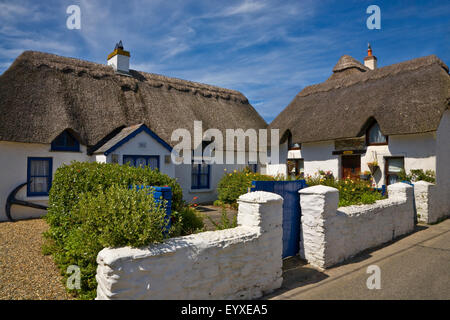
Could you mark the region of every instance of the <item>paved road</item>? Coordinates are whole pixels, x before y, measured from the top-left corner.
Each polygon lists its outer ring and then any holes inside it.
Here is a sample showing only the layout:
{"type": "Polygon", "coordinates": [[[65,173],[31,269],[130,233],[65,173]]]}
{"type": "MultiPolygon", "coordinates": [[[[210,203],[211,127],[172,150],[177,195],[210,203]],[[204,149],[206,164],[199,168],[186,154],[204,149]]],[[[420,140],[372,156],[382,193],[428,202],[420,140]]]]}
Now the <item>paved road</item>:
{"type": "Polygon", "coordinates": [[[316,270],[308,265],[302,265],[301,261],[295,258],[290,261],[285,261],[284,268],[284,279],[283,287],[265,298],[270,299],[293,299],[297,300],[308,299],[450,299],[450,218],[438,224],[430,226],[424,225],[417,226],[416,232],[379,249],[364,253],[345,264],[322,272],[316,270]],[[366,283],[368,278],[371,274],[366,273],[368,265],[378,265],[381,271],[381,289],[368,289],[366,283]]]}

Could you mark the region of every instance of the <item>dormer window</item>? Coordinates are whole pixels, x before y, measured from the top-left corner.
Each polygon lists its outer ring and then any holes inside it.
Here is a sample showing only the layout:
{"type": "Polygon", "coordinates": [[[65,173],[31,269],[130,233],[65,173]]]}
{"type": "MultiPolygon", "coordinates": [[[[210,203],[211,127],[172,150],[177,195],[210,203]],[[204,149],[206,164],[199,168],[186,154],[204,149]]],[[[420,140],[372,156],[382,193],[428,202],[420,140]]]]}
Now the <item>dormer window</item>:
{"type": "Polygon", "coordinates": [[[74,138],[67,130],[63,132],[52,141],[51,146],[51,151],[80,151],[80,145],[76,138],[74,138]]]}
{"type": "Polygon", "coordinates": [[[377,122],[373,123],[368,129],[366,133],[366,141],[367,145],[386,145],[388,142],[387,136],[383,135],[377,122]]]}

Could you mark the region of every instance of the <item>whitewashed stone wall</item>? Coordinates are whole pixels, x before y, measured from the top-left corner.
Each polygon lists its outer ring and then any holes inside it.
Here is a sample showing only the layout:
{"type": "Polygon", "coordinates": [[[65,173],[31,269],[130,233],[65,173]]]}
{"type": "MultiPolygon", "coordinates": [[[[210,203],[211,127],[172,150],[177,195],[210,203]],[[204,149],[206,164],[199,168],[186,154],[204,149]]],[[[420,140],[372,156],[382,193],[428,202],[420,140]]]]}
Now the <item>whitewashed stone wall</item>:
{"type": "Polygon", "coordinates": [[[143,248],[106,248],[99,253],[97,259],[98,266],[96,278],[98,283],[97,299],[250,299],[257,298],[280,287],[282,282],[282,197],[273,193],[261,192],[252,192],[239,197],[238,227],[219,231],[211,231],[193,235],[169,239],[163,243],[143,248]]]}
{"type": "Polygon", "coordinates": [[[319,268],[326,268],[339,263],[357,254],[366,249],[371,248],[390,241],[399,236],[412,231],[414,227],[414,218],[413,187],[402,182],[388,186],[389,199],[378,200],[375,204],[344,207],[338,208],[339,193],[337,189],[324,186],[315,186],[300,190],[300,203],[302,212],[301,225],[302,230],[300,248],[300,256],[305,259],[312,265],[319,268]]]}
{"type": "Polygon", "coordinates": [[[442,191],[443,188],[439,185],[437,185],[427,182],[423,181],[419,181],[414,183],[414,187],[415,205],[418,218],[418,221],[429,224],[435,223],[439,221],[445,217],[450,215],[450,213],[446,208],[446,202],[448,200],[442,191]]]}

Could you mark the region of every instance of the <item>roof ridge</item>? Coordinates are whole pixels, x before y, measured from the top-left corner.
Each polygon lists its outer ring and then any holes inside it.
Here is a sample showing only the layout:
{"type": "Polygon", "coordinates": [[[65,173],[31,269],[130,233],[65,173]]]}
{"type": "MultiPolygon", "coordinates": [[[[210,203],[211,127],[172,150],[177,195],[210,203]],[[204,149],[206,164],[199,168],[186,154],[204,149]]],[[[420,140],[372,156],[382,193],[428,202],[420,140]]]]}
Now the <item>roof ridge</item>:
{"type": "MultiPolygon", "coordinates": [[[[38,67],[45,65],[49,67],[65,73],[69,73],[72,71],[70,66],[85,69],[90,66],[103,69],[106,74],[88,73],[92,76],[100,78],[107,76],[113,76],[117,75],[108,65],[72,57],[68,57],[46,52],[26,50],[15,59],[19,61],[36,55],[40,55],[60,60],[62,61],[50,61],[57,64],[62,64],[66,62],[71,64],[65,67],[52,66],[44,62],[40,63],[33,63],[38,67]],[[82,64],[86,64],[86,66],[80,65],[76,65],[76,63],[82,64]]],[[[136,73],[142,76],[147,80],[160,81],[168,85],[169,88],[181,89],[176,87],[181,85],[193,89],[209,91],[213,93],[217,93],[228,94],[239,97],[242,102],[248,103],[248,99],[239,91],[208,84],[193,81],[174,77],[170,77],[165,75],[130,69],[131,73],[136,73]],[[170,87],[171,84],[176,85],[170,87]]],[[[92,70],[79,70],[78,75],[85,73],[92,70]]],[[[209,97],[211,96],[207,93],[202,96],[209,97]]],[[[195,90],[183,90],[186,91],[191,91],[196,94],[195,90]]],[[[135,76],[131,78],[138,80],[135,76]]],[[[226,99],[228,97],[221,97],[226,99]]]]}
{"type": "Polygon", "coordinates": [[[328,79],[320,83],[307,86],[300,91],[297,95],[299,97],[303,97],[322,92],[327,92],[343,88],[347,88],[358,84],[381,79],[403,72],[409,72],[428,67],[433,64],[439,64],[448,73],[450,68],[440,59],[435,54],[430,55],[413,59],[393,64],[372,70],[363,73],[350,76],[346,79],[355,79],[344,85],[344,79],[328,79]],[[418,60],[422,60],[420,64],[403,69],[390,71],[390,69],[404,65],[410,65],[418,60]],[[317,88],[326,84],[337,84],[321,90],[313,90],[313,88],[317,88]],[[388,70],[387,74],[382,74],[382,72],[388,70]],[[304,92],[311,88],[312,92],[304,92]],[[426,63],[426,59],[431,60],[426,63]]]}

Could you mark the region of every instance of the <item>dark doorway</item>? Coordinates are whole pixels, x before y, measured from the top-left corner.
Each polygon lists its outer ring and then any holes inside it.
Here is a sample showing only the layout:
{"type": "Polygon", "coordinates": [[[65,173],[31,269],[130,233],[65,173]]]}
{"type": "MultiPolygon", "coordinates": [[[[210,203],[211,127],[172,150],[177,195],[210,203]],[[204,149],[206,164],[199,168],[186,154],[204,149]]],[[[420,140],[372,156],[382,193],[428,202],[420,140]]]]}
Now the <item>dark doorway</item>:
{"type": "Polygon", "coordinates": [[[349,178],[353,180],[356,180],[360,178],[361,166],[361,160],[360,155],[343,155],[342,158],[342,178],[349,178]]]}

